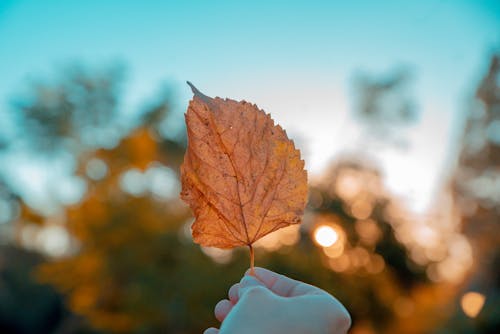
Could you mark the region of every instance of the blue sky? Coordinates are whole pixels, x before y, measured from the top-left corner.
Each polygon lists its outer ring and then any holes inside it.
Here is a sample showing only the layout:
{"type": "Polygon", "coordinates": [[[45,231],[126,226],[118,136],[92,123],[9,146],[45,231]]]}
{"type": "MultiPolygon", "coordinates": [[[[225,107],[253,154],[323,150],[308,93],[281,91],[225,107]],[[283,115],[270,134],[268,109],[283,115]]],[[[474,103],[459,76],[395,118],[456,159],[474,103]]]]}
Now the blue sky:
{"type": "MultiPolygon", "coordinates": [[[[419,104],[420,118],[406,133],[412,145],[408,153],[390,151],[372,152],[379,157],[390,187],[397,193],[406,195],[417,209],[425,207],[453,159],[466,99],[471,95],[488,57],[500,44],[500,2],[496,1],[331,1],[110,1],[0,0],[0,123],[8,134],[15,126],[9,116],[9,102],[32,78],[51,77],[57,69],[73,61],[97,66],[118,61],[128,65],[128,77],[124,110],[129,116],[144,101],[156,93],[160,84],[168,80],[176,85],[181,109],[185,108],[191,92],[184,83],[188,79],[206,94],[252,101],[268,112],[294,136],[299,139],[305,153],[306,163],[313,176],[321,173],[334,155],[346,149],[357,149],[361,131],[350,115],[352,101],[350,95],[353,75],[360,70],[380,75],[397,66],[408,65],[416,76],[412,91],[419,104]]],[[[29,162],[29,157],[20,157],[16,162],[29,162]]]]}

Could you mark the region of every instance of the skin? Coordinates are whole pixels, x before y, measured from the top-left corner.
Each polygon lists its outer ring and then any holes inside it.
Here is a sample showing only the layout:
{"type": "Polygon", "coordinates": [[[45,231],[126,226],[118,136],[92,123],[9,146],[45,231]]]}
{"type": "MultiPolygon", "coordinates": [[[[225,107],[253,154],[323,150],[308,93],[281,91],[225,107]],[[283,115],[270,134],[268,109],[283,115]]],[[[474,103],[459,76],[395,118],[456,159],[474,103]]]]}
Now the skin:
{"type": "Polygon", "coordinates": [[[204,334],[245,334],[249,333],[276,334],[284,333],[291,334],[342,334],[346,333],[351,324],[351,319],[345,307],[335,298],[323,290],[311,285],[301,282],[262,268],[255,267],[255,276],[250,276],[248,271],[239,283],[233,284],[228,293],[229,299],[222,300],[215,306],[215,316],[221,323],[220,329],[212,328],[205,330],[204,334]]]}

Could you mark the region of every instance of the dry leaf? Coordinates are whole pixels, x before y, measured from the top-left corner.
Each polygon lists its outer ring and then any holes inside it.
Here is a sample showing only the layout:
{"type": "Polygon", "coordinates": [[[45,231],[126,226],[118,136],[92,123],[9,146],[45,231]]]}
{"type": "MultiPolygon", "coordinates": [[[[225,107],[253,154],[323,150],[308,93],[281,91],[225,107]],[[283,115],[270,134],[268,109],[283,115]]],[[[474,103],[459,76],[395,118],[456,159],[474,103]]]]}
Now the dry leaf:
{"type": "Polygon", "coordinates": [[[275,124],[269,115],[250,103],[218,98],[213,99],[202,94],[189,83],[194,94],[185,116],[188,134],[188,146],[181,169],[182,181],[181,198],[188,203],[193,211],[196,219],[192,227],[194,241],[204,246],[227,248],[246,245],[251,246],[258,239],[280,228],[300,223],[307,197],[307,175],[299,152],[280,126],[275,124]]]}

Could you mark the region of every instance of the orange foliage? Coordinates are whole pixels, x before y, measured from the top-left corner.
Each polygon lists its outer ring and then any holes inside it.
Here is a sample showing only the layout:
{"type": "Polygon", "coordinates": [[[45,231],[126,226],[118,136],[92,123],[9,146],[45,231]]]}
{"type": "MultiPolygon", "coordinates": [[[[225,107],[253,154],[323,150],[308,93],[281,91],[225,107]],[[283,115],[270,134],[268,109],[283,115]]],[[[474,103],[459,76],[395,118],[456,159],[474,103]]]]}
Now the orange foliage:
{"type": "Polygon", "coordinates": [[[52,284],[67,295],[67,303],[71,310],[87,319],[92,327],[114,333],[138,332],[142,329],[172,328],[176,325],[168,320],[168,303],[171,298],[166,288],[175,260],[171,254],[177,230],[188,219],[188,211],[178,198],[157,198],[147,192],[139,196],[127,193],[122,187],[120,181],[124,173],[133,168],[145,170],[153,164],[162,165],[157,161],[166,161],[170,152],[160,149],[160,145],[150,136],[147,127],[141,127],[134,131],[111,150],[101,149],[81,160],[78,172],[82,177],[86,177],[85,172],[88,162],[98,159],[106,164],[107,170],[105,176],[98,180],[88,179],[88,189],[81,203],[65,208],[67,227],[75,241],[75,251],[68,256],[46,263],[39,267],[37,274],[39,281],[52,284]]]}

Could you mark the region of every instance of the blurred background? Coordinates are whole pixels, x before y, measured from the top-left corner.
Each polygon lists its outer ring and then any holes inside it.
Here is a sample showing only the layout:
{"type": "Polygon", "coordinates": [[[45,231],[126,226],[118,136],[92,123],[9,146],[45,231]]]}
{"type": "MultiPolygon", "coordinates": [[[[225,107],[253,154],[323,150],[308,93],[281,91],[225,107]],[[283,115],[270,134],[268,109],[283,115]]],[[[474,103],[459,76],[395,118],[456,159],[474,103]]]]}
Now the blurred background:
{"type": "Polygon", "coordinates": [[[246,3],[227,1],[71,1],[0,0],[0,333],[201,333],[205,328],[217,325],[212,309],[249,266],[247,249],[226,251],[194,245],[190,236],[191,212],[179,198],[179,168],[186,145],[183,114],[192,95],[185,81],[190,79],[204,94],[254,102],[284,127],[301,150],[309,173],[309,198],[303,224],[282,229],[257,242],[256,264],[316,285],[339,297],[353,315],[353,334],[402,333],[497,333],[500,323],[500,3],[496,1],[425,1],[413,2],[254,1],[246,3]]]}

